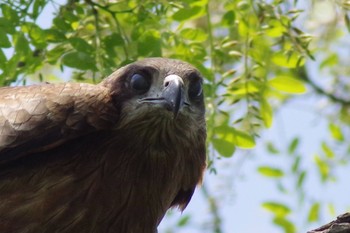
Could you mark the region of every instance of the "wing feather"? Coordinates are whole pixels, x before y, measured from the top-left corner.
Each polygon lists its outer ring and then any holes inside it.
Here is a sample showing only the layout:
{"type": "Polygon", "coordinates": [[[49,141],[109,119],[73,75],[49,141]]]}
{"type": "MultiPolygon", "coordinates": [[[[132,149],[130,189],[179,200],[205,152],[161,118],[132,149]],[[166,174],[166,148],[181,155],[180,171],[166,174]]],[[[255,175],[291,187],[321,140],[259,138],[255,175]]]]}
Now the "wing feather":
{"type": "Polygon", "coordinates": [[[36,85],[24,87],[8,87],[0,88],[0,164],[34,152],[50,149],[76,137],[98,130],[110,129],[118,118],[118,114],[113,105],[107,88],[99,85],[95,85],[78,83],[66,83],[62,84],[50,84],[36,85]]]}

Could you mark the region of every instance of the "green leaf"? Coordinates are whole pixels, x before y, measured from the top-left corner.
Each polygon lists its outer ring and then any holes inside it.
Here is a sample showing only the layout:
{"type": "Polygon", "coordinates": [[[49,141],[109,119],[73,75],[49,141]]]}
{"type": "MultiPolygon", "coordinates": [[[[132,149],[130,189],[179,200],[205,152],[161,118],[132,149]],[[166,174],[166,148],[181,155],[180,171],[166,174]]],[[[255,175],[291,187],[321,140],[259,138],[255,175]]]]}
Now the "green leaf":
{"type": "Polygon", "coordinates": [[[327,58],[322,61],[320,65],[320,69],[323,69],[324,68],[333,66],[339,64],[339,58],[338,54],[334,53],[330,55],[327,58]]]}
{"type": "Polygon", "coordinates": [[[27,32],[28,33],[32,43],[37,47],[42,48],[46,47],[46,35],[45,31],[35,24],[31,23],[25,23],[27,24],[23,25],[22,30],[23,32],[27,32]]]}
{"type": "Polygon", "coordinates": [[[296,156],[294,159],[294,161],[292,165],[292,168],[291,169],[294,174],[299,170],[301,158],[300,156],[296,156]]]}
{"type": "Polygon", "coordinates": [[[264,123],[265,127],[270,128],[272,124],[273,118],[273,113],[271,105],[268,102],[265,98],[261,98],[260,103],[260,113],[264,123]]]}
{"type": "Polygon", "coordinates": [[[231,10],[229,11],[228,11],[223,15],[222,20],[221,22],[222,26],[230,27],[234,26],[235,22],[235,17],[236,19],[235,12],[231,10]]]}
{"type": "Polygon", "coordinates": [[[19,19],[18,12],[11,8],[10,5],[5,4],[1,4],[1,8],[2,12],[1,12],[4,17],[14,25],[17,25],[19,23],[19,19]]]}
{"type": "Polygon", "coordinates": [[[302,186],[305,180],[306,174],[307,174],[306,171],[304,171],[300,173],[298,177],[297,183],[297,187],[299,190],[302,186]]]}
{"type": "Polygon", "coordinates": [[[133,1],[127,0],[129,1],[121,1],[114,3],[108,5],[108,10],[114,12],[122,12],[133,11],[131,10],[135,7],[135,3],[133,1]]]}
{"type": "Polygon", "coordinates": [[[0,27],[0,47],[5,48],[9,48],[11,47],[11,43],[7,36],[7,35],[4,30],[3,31],[0,27]]]}
{"type": "Polygon", "coordinates": [[[295,233],[296,231],[295,225],[292,222],[285,218],[281,218],[277,217],[278,218],[274,218],[273,222],[277,225],[283,228],[285,233],[295,233]]]}
{"type": "Polygon", "coordinates": [[[272,60],[276,65],[288,68],[296,68],[296,67],[304,65],[305,61],[305,59],[300,60],[300,56],[293,52],[293,53],[278,52],[273,55],[272,60]]]}
{"type": "Polygon", "coordinates": [[[57,43],[62,42],[66,40],[65,34],[60,31],[56,29],[46,29],[45,32],[46,37],[46,41],[49,42],[57,43]]]}
{"type": "Polygon", "coordinates": [[[267,166],[261,166],[258,168],[258,172],[265,176],[273,178],[279,178],[284,176],[284,172],[280,169],[279,168],[275,168],[267,166]]]}
{"type": "Polygon", "coordinates": [[[179,9],[178,11],[173,14],[173,19],[177,21],[183,21],[193,19],[195,19],[204,15],[204,11],[202,7],[198,6],[193,6],[195,7],[188,7],[179,9]]]}
{"type": "Polygon", "coordinates": [[[14,37],[15,50],[17,54],[28,55],[31,51],[28,41],[22,32],[18,34],[17,33],[14,37]]]}
{"type": "Polygon", "coordinates": [[[242,148],[246,148],[247,149],[252,148],[256,145],[255,144],[254,138],[250,135],[242,131],[238,130],[226,125],[223,125],[218,127],[214,128],[214,133],[217,139],[220,139],[226,141],[228,145],[229,144],[242,148]]]}
{"type": "Polygon", "coordinates": [[[291,154],[293,154],[297,148],[299,144],[299,138],[297,137],[295,137],[291,142],[289,145],[288,149],[288,153],[291,154]]]}
{"type": "Polygon", "coordinates": [[[80,38],[74,37],[76,38],[70,38],[69,41],[73,48],[74,48],[78,51],[86,53],[92,53],[96,50],[93,47],[84,40],[80,38]]]}
{"type": "Polygon", "coordinates": [[[57,63],[58,59],[63,55],[61,54],[65,54],[66,50],[63,46],[58,46],[48,51],[46,54],[47,59],[48,63],[53,65],[57,63]]]}
{"type": "Polygon", "coordinates": [[[46,5],[47,1],[45,0],[35,0],[34,4],[33,5],[33,11],[32,15],[31,15],[33,19],[36,19],[39,15],[39,14],[43,9],[46,5]]]}
{"type": "Polygon", "coordinates": [[[333,138],[338,141],[344,141],[344,137],[342,132],[340,128],[340,127],[333,123],[330,123],[329,128],[330,131],[333,138]]]}
{"type": "Polygon", "coordinates": [[[325,154],[328,158],[334,158],[335,156],[334,152],[332,151],[330,147],[325,143],[327,142],[322,142],[322,149],[325,154]]]}
{"type": "Polygon", "coordinates": [[[190,28],[186,28],[182,30],[181,29],[180,35],[185,39],[194,41],[199,42],[197,43],[203,42],[207,40],[208,34],[201,29],[197,28],[197,29],[190,28]]]}
{"type": "Polygon", "coordinates": [[[283,25],[281,21],[273,19],[269,21],[269,25],[268,29],[265,30],[266,34],[271,37],[278,37],[282,36],[286,29],[283,25]]]}
{"type": "Polygon", "coordinates": [[[336,215],[336,211],[333,203],[329,203],[328,205],[328,209],[331,216],[335,216],[336,215]]]}
{"type": "Polygon", "coordinates": [[[327,180],[329,177],[330,170],[329,166],[326,161],[325,161],[322,159],[317,155],[315,155],[314,159],[319,171],[320,175],[321,175],[321,179],[323,182],[327,180]]]}
{"type": "Polygon", "coordinates": [[[76,68],[82,70],[96,70],[95,61],[90,55],[82,52],[72,52],[65,54],[62,58],[62,63],[67,66],[69,67],[76,68]]]}
{"type": "Polygon", "coordinates": [[[246,95],[250,93],[256,93],[260,91],[261,87],[261,83],[258,82],[254,80],[251,80],[246,83],[231,83],[228,92],[228,94],[235,96],[240,95],[246,95]]]}
{"type": "Polygon", "coordinates": [[[284,75],[279,75],[281,76],[276,76],[276,77],[269,80],[269,85],[274,88],[280,91],[281,91],[294,94],[301,94],[306,92],[306,88],[303,82],[290,76],[284,75]]]}
{"type": "Polygon", "coordinates": [[[191,217],[190,215],[186,215],[182,217],[181,217],[177,224],[177,226],[182,227],[188,224],[189,221],[191,217]]]}
{"type": "Polygon", "coordinates": [[[57,28],[62,31],[67,32],[71,31],[72,29],[71,25],[64,20],[61,16],[57,16],[57,17],[53,19],[53,23],[55,26],[57,28]]]}
{"type": "Polygon", "coordinates": [[[6,33],[11,34],[17,33],[16,32],[15,25],[11,24],[13,23],[7,19],[3,17],[0,17],[0,29],[3,29],[6,33]]]}
{"type": "Polygon", "coordinates": [[[230,157],[234,154],[235,150],[235,145],[231,142],[223,138],[214,138],[212,141],[214,148],[221,156],[226,157],[230,157]]]}
{"type": "Polygon", "coordinates": [[[250,149],[255,147],[255,141],[253,137],[247,133],[244,132],[239,130],[234,129],[234,144],[238,147],[246,149],[250,149]]]}
{"type": "Polygon", "coordinates": [[[144,56],[151,56],[160,57],[161,55],[161,44],[160,33],[159,31],[154,29],[150,29],[145,32],[139,37],[138,44],[138,51],[139,55],[144,56]]]}
{"type": "Polygon", "coordinates": [[[0,63],[1,65],[6,64],[4,63],[8,60],[7,59],[5,55],[2,50],[1,48],[0,50],[0,63]]]}
{"type": "Polygon", "coordinates": [[[320,207],[320,203],[314,203],[311,207],[309,211],[308,217],[308,221],[311,222],[315,222],[319,220],[319,213],[320,207]]]}
{"type": "Polygon", "coordinates": [[[268,142],[267,145],[267,149],[269,153],[273,154],[277,154],[281,153],[279,151],[272,142],[268,142]]]}
{"type": "Polygon", "coordinates": [[[262,205],[263,208],[272,213],[277,217],[281,218],[286,216],[290,214],[291,211],[289,207],[284,204],[276,202],[264,202],[262,205]]]}

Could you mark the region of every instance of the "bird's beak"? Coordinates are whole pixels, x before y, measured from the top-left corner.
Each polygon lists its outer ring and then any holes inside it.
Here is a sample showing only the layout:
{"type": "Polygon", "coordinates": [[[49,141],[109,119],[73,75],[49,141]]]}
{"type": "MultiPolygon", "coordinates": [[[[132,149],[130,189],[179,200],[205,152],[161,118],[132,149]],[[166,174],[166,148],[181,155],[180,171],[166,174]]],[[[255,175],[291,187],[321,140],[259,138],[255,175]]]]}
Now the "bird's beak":
{"type": "Polygon", "coordinates": [[[175,120],[181,108],[184,104],[189,106],[189,105],[184,99],[184,83],[182,79],[182,78],[177,75],[169,75],[164,79],[163,86],[163,90],[160,97],[148,97],[140,99],[141,104],[142,103],[159,104],[161,105],[165,108],[173,113],[173,114],[175,120]]]}
{"type": "Polygon", "coordinates": [[[162,98],[164,99],[167,110],[172,111],[174,115],[174,120],[177,116],[179,111],[183,105],[184,103],[184,84],[182,78],[176,75],[168,75],[164,80],[164,88],[162,94],[162,98]]]}

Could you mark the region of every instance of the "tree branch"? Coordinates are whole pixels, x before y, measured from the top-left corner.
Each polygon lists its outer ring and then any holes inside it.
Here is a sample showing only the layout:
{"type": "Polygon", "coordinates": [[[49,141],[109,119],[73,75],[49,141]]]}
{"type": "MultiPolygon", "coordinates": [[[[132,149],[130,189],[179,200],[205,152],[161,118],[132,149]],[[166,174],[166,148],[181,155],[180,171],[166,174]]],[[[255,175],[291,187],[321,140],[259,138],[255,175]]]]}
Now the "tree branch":
{"type": "Polygon", "coordinates": [[[343,99],[333,94],[326,91],[319,86],[311,80],[306,70],[305,66],[301,68],[300,68],[296,71],[299,77],[308,84],[319,94],[325,96],[332,101],[336,103],[338,103],[345,106],[349,106],[350,104],[350,100],[343,99]]]}
{"type": "Polygon", "coordinates": [[[337,219],[329,223],[314,230],[307,232],[310,233],[350,233],[350,212],[348,212],[337,217],[337,219]]]}

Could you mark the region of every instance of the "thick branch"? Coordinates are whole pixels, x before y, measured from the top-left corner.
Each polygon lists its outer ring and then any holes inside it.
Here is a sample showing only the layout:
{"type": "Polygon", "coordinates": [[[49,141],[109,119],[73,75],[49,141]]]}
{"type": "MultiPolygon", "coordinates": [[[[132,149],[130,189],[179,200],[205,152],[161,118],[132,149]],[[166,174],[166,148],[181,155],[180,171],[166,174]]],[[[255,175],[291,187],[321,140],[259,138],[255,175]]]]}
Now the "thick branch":
{"type": "Polygon", "coordinates": [[[307,232],[310,233],[350,233],[350,213],[345,213],[345,214],[338,216],[337,219],[329,223],[314,230],[307,232]]]}

